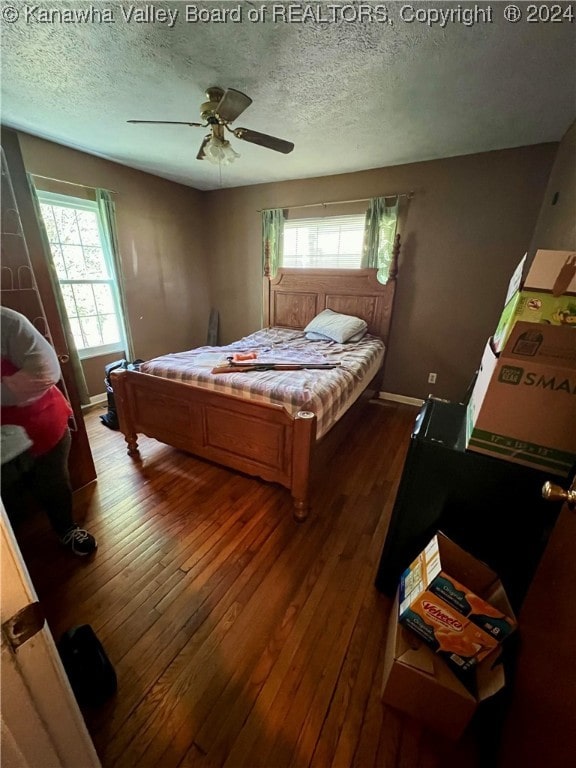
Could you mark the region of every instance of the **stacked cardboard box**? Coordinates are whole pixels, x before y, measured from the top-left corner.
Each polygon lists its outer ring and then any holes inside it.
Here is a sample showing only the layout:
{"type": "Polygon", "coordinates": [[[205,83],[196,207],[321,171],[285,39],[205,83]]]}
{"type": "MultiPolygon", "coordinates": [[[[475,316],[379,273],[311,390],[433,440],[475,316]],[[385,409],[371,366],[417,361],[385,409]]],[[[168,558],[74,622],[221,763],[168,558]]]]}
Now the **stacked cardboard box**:
{"type": "Polygon", "coordinates": [[[454,740],[460,736],[472,717],[479,703],[497,693],[505,685],[503,666],[499,663],[500,643],[516,628],[516,621],[501,582],[493,571],[439,532],[403,575],[390,618],[385,657],[382,696],[385,703],[417,719],[430,728],[454,740]]]}
{"type": "Polygon", "coordinates": [[[493,338],[494,350],[498,353],[503,349],[516,322],[520,321],[542,323],[558,326],[564,325],[576,328],[576,252],[564,251],[538,250],[526,277],[522,284],[522,274],[525,266],[526,256],[521,260],[510,281],[503,311],[493,338]]]}
{"type": "Polygon", "coordinates": [[[520,288],[523,259],[511,280],[505,308],[493,338],[486,345],[479,373],[467,409],[467,449],[564,476],[568,475],[576,459],[576,252],[538,251],[522,288],[520,288]]]}

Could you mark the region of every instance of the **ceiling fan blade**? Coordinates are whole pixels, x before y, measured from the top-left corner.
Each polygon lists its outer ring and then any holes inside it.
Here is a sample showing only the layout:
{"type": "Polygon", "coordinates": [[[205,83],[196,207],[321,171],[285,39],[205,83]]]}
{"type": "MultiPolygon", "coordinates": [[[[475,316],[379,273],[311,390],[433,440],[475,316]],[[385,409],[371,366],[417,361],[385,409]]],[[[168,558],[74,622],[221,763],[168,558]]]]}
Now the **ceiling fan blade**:
{"type": "Polygon", "coordinates": [[[203,160],[205,156],[204,151],[206,146],[210,140],[211,136],[209,133],[204,139],[202,143],[196,156],[198,160],[203,160]]]}
{"type": "Polygon", "coordinates": [[[290,142],[265,134],[243,128],[236,128],[233,132],[236,137],[243,140],[280,152],[286,154],[290,153],[294,148],[294,144],[290,142]]]}
{"type": "Polygon", "coordinates": [[[252,103],[252,99],[246,95],[234,89],[227,89],[215,110],[216,113],[223,122],[232,122],[252,103]]]}
{"type": "Polygon", "coordinates": [[[127,120],[128,123],[139,124],[170,124],[185,125],[197,127],[203,127],[202,123],[191,122],[175,121],[144,120],[127,120]]]}

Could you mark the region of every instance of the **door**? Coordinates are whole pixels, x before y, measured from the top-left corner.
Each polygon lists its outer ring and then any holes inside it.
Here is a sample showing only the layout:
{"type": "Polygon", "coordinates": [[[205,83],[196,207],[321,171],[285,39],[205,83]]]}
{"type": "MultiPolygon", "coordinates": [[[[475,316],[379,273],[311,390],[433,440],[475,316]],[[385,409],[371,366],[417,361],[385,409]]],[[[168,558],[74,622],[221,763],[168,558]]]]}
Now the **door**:
{"type": "MultiPolygon", "coordinates": [[[[511,695],[511,706],[504,725],[499,764],[500,768],[519,766],[523,768],[564,768],[569,765],[576,765],[576,601],[574,593],[576,586],[576,479],[568,492],[563,495],[566,500],[552,532],[519,616],[520,648],[511,695]]],[[[557,501],[562,499],[557,491],[552,494],[557,501]]]]}
{"type": "Polygon", "coordinates": [[[80,401],[72,368],[66,339],[61,323],[52,287],[44,246],[36,216],[16,132],[2,128],[2,186],[0,200],[2,216],[2,283],[1,304],[24,314],[53,344],[60,362],[63,387],[73,409],[72,442],[69,465],[72,486],[75,491],[96,479],[96,472],[83,418],[80,401]]]}
{"type": "Polygon", "coordinates": [[[51,633],[41,615],[37,597],[29,577],[3,506],[0,504],[1,564],[1,621],[2,625],[1,646],[1,737],[2,765],[19,768],[98,768],[100,763],[62,666],[51,633]]]}

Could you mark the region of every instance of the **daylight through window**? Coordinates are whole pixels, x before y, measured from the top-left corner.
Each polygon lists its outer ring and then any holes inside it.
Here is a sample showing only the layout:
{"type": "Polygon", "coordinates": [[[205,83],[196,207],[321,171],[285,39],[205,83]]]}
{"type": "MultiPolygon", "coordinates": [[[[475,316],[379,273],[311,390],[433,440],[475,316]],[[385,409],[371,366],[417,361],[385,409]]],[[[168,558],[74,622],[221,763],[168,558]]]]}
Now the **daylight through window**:
{"type": "Polygon", "coordinates": [[[125,349],[125,339],[118,299],[116,277],[105,233],[96,202],[42,192],[38,192],[42,216],[45,224],[53,260],[74,338],[81,357],[88,357],[125,349]]]}
{"type": "Polygon", "coordinates": [[[365,220],[365,214],[317,218],[288,220],[284,222],[283,266],[295,268],[357,269],[361,267],[365,220]]]}

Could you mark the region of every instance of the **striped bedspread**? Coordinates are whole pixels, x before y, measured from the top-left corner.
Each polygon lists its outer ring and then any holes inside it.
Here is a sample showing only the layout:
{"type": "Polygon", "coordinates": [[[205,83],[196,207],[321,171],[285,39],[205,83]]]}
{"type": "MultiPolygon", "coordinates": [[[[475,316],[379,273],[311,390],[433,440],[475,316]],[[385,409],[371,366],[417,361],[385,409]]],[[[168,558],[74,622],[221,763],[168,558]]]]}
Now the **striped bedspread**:
{"type": "Polygon", "coordinates": [[[385,347],[382,341],[369,335],[357,343],[341,344],[329,341],[309,341],[302,332],[279,328],[268,328],[254,333],[230,345],[221,347],[201,347],[189,351],[165,355],[143,363],[140,368],[142,372],[191,384],[215,391],[240,396],[250,400],[283,405],[292,415],[300,410],[313,411],[317,417],[317,438],[323,436],[356,400],[379,369],[383,359],[385,347]],[[258,363],[275,362],[300,362],[304,363],[341,362],[337,368],[325,370],[320,369],[256,371],[220,374],[211,374],[212,368],[227,364],[227,356],[247,352],[256,352],[258,363]]]}

